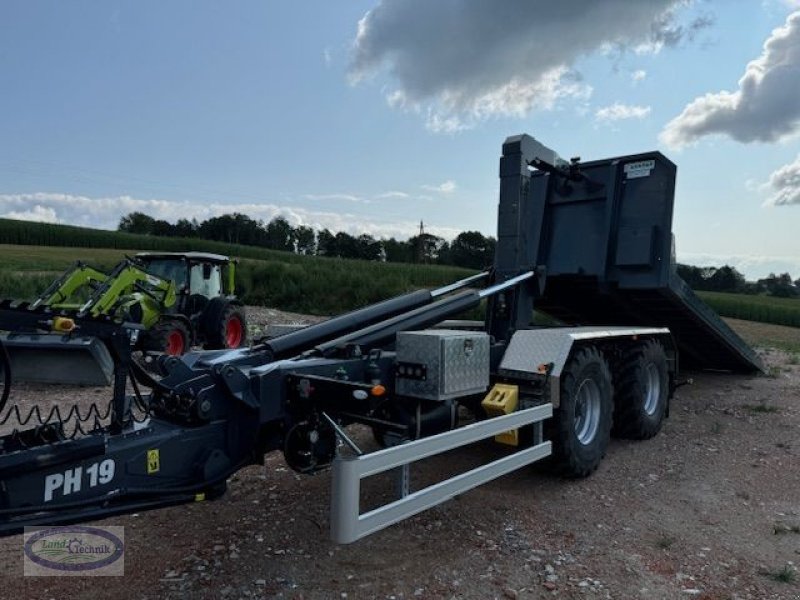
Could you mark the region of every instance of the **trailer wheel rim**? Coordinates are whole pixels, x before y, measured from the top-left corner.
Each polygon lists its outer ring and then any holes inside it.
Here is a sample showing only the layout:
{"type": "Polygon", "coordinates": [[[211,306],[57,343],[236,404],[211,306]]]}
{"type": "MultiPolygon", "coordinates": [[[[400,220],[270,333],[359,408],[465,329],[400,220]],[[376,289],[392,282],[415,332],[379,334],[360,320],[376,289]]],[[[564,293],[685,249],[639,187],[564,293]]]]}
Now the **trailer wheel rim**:
{"type": "Polygon", "coordinates": [[[241,345],[243,330],[241,319],[236,315],[230,317],[226,324],[226,343],[229,348],[237,348],[241,345]]]}
{"type": "Polygon", "coordinates": [[[583,445],[589,445],[594,439],[599,427],[602,406],[600,390],[596,382],[591,379],[585,379],[581,383],[575,397],[575,408],[574,431],[579,442],[583,445]]]}
{"type": "Polygon", "coordinates": [[[645,379],[645,393],[644,410],[647,415],[652,415],[656,412],[659,402],[661,394],[661,378],[657,365],[653,363],[649,363],[646,368],[645,379]]]}
{"type": "Polygon", "coordinates": [[[167,337],[166,353],[169,355],[176,356],[183,354],[185,345],[184,338],[181,332],[177,329],[170,332],[167,337]]]}

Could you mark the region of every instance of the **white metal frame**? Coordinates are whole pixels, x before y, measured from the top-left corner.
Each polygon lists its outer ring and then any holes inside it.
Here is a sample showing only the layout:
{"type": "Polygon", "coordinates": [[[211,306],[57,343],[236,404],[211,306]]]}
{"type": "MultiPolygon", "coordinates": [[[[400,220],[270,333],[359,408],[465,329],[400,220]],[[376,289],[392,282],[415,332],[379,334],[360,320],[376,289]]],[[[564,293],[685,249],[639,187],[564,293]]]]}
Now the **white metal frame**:
{"type": "Polygon", "coordinates": [[[331,537],[334,542],[344,544],[350,543],[430,508],[471,489],[550,455],[552,443],[541,440],[541,422],[552,417],[552,404],[546,404],[471,424],[454,430],[360,456],[337,456],[333,462],[331,512],[331,537]],[[535,423],[534,445],[516,451],[501,458],[412,493],[408,493],[408,468],[410,464],[499,434],[535,423]],[[360,510],[361,480],[399,467],[401,475],[400,498],[362,514],[360,510]]]}

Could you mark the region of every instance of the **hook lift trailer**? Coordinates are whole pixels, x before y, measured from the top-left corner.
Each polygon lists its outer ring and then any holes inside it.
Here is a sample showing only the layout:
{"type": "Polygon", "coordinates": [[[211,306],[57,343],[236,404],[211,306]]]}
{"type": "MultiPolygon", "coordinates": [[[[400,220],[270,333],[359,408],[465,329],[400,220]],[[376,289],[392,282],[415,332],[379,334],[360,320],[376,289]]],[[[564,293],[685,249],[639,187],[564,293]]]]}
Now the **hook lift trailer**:
{"type": "MultiPolygon", "coordinates": [[[[88,317],[74,321],[75,331],[102,339],[115,357],[113,398],[105,415],[42,413],[12,405],[0,425],[15,417],[21,426],[0,439],[0,534],[13,534],[27,526],[76,522],[217,497],[224,493],[227,479],[244,466],[262,463],[265,453],[280,449],[293,470],[309,474],[332,466],[331,535],[336,542],[347,544],[514,470],[548,457],[565,477],[589,476],[604,456],[610,435],[646,440],[659,431],[678,381],[679,358],[682,367],[740,372],[764,371],[759,358],[712,310],[702,303],[676,274],[672,222],[676,166],[657,151],[590,162],[566,161],[527,134],[507,138],[501,159],[497,246],[493,269],[433,291],[417,290],[242,349],[190,353],[160,358],[163,377],[155,378],[129,359],[137,328],[88,317]],[[414,462],[491,437],[510,448],[501,458],[419,490],[409,490],[409,466],[414,462]],[[388,471],[399,473],[398,499],[361,513],[361,480],[388,471]],[[384,449],[364,454],[345,428],[354,423],[369,426],[384,449]],[[447,322],[485,302],[486,322],[447,322]],[[533,308],[557,317],[564,326],[532,327],[533,308]],[[478,417],[470,425],[458,426],[459,406],[468,408],[478,417]],[[78,423],[68,435],[68,418],[78,423]],[[126,394],[129,375],[134,393],[126,394]]],[[[0,329],[49,328],[55,317],[38,308],[0,303],[0,329]]],[[[5,379],[4,405],[13,376],[7,360],[0,362],[5,379]]]]}

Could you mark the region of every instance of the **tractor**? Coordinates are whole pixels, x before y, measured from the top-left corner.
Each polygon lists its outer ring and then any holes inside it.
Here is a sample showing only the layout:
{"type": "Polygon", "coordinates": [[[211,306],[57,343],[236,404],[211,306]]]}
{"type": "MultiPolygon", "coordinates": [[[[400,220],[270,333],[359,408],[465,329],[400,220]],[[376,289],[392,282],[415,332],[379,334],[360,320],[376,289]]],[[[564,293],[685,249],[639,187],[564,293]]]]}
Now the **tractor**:
{"type": "Polygon", "coordinates": [[[2,342],[7,349],[17,380],[48,383],[109,384],[113,375],[113,359],[105,343],[75,325],[85,318],[100,319],[123,326],[137,326],[135,348],[147,354],[152,352],[178,356],[197,345],[209,349],[236,349],[246,344],[247,328],[244,307],[234,294],[235,261],[221,255],[197,252],[142,253],[125,258],[108,275],[79,262],[50,285],[28,308],[48,316],[32,327],[2,335],[2,342]]]}
{"type": "Polygon", "coordinates": [[[142,344],[142,349],[162,352],[172,355],[181,355],[192,346],[201,345],[207,349],[239,348],[245,343],[247,334],[245,313],[242,304],[235,296],[235,262],[223,255],[195,252],[181,253],[138,253],[136,259],[148,274],[173,283],[176,290],[175,304],[161,314],[157,322],[147,331],[142,344]],[[227,276],[223,282],[223,270],[227,276]]]}

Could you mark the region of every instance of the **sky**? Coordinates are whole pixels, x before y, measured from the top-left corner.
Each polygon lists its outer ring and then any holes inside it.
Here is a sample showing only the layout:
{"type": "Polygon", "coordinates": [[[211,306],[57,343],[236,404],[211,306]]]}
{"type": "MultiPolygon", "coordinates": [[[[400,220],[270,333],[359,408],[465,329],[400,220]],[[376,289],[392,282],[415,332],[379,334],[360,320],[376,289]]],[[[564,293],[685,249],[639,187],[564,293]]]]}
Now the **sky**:
{"type": "Polygon", "coordinates": [[[800,0],[621,0],[552,2],[548,0],[370,0],[285,2],[135,1],[4,0],[0,5],[0,216],[115,229],[121,216],[136,210],[173,222],[180,218],[204,218],[236,211],[264,221],[281,214],[292,223],[381,237],[414,235],[423,220],[426,231],[449,238],[466,229],[495,235],[499,154],[505,137],[527,132],[564,156],[592,160],[659,149],[678,165],[674,228],[678,260],[697,265],[733,264],[750,279],[785,270],[800,278],[800,0]]]}

